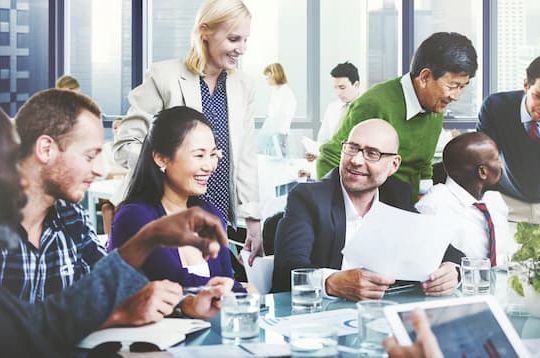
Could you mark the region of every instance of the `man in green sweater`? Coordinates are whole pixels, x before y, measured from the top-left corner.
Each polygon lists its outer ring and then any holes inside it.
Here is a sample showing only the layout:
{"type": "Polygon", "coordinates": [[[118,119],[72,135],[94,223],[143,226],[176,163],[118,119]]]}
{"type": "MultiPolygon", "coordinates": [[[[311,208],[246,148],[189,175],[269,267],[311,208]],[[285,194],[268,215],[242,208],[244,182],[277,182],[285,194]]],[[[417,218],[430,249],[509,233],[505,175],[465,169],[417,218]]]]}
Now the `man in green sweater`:
{"type": "Polygon", "coordinates": [[[331,139],[320,148],[320,154],[317,164],[317,173],[319,179],[339,164],[341,147],[341,142],[347,138],[352,128],[360,122],[373,118],[380,118],[389,122],[398,132],[400,145],[399,152],[402,158],[402,164],[394,176],[398,179],[411,185],[414,197],[426,191],[432,184],[432,160],[443,123],[443,112],[450,103],[457,100],[464,88],[477,71],[477,54],[471,42],[467,37],[457,33],[438,32],[424,40],[414,55],[410,72],[401,77],[375,85],[352,103],[341,126],[331,139]]]}

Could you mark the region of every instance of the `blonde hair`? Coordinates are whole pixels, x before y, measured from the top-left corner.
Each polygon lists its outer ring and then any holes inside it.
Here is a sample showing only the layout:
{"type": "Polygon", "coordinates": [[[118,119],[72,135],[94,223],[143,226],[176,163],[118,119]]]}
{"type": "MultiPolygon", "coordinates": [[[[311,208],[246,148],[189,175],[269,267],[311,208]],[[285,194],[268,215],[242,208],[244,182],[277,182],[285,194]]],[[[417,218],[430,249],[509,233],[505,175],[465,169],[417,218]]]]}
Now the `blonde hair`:
{"type": "Polygon", "coordinates": [[[76,90],[80,90],[80,85],[78,81],[73,77],[69,75],[64,75],[60,77],[59,77],[56,82],[55,84],[55,88],[59,89],[76,90]]]}
{"type": "Polygon", "coordinates": [[[283,66],[279,63],[274,63],[265,67],[263,73],[265,76],[268,75],[276,85],[282,85],[288,83],[287,79],[283,66]]]}
{"type": "Polygon", "coordinates": [[[205,0],[199,9],[195,19],[195,23],[191,35],[191,47],[185,60],[185,64],[188,70],[195,74],[202,75],[207,62],[207,46],[203,38],[203,34],[201,30],[201,25],[206,25],[209,30],[213,30],[217,26],[223,23],[233,20],[238,21],[243,18],[247,17],[251,18],[251,14],[245,4],[240,0],[205,0]]]}

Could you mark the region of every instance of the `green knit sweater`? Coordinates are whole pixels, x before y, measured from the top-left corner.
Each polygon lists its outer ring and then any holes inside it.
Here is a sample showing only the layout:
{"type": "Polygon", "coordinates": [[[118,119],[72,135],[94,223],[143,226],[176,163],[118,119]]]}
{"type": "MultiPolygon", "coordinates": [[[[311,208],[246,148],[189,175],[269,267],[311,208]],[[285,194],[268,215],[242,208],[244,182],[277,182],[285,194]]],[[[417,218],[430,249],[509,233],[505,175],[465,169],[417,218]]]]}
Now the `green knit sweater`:
{"type": "Polygon", "coordinates": [[[341,142],[347,138],[352,128],[357,124],[367,119],[378,118],[388,121],[397,131],[400,142],[399,153],[402,158],[401,166],[394,175],[399,179],[410,184],[415,198],[418,193],[420,179],[432,179],[432,160],[440,133],[442,129],[443,115],[439,113],[427,112],[418,114],[410,120],[406,120],[406,109],[404,96],[399,77],[392,80],[375,85],[352,103],[340,128],[330,140],[320,148],[320,154],[317,164],[317,170],[318,178],[322,178],[329,171],[339,165],[341,150],[341,142]]]}

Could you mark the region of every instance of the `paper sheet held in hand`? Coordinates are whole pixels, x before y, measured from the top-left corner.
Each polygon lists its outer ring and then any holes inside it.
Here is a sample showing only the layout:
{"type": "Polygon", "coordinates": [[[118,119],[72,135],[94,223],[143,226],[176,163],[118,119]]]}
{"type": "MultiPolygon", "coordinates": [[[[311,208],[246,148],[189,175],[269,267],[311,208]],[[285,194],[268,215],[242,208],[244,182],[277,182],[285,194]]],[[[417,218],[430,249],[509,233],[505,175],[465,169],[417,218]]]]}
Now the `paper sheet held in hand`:
{"type": "Polygon", "coordinates": [[[400,280],[425,281],[440,265],[445,252],[451,240],[454,230],[442,224],[443,222],[438,216],[417,214],[392,207],[383,203],[377,203],[365,217],[358,231],[353,235],[353,239],[347,241],[343,250],[344,258],[350,266],[367,269],[392,279],[400,280]]]}

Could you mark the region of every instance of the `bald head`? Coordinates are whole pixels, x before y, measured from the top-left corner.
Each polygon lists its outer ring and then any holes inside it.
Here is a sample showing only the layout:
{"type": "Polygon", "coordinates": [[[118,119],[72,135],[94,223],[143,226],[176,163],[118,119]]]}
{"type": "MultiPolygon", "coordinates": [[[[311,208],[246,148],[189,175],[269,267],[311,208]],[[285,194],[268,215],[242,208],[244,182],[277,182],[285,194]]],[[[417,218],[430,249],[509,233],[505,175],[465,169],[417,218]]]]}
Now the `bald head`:
{"type": "Polygon", "coordinates": [[[443,151],[443,164],[448,175],[462,186],[466,187],[475,182],[483,181],[487,179],[491,179],[491,185],[496,183],[500,176],[500,163],[498,153],[498,149],[494,141],[484,133],[475,132],[460,135],[451,140],[446,146],[443,151]]]}
{"type": "Polygon", "coordinates": [[[401,162],[401,158],[397,153],[399,146],[399,141],[398,136],[394,128],[386,121],[379,119],[369,119],[356,125],[351,131],[341,154],[340,167],[340,172],[342,183],[349,195],[352,199],[356,198],[367,197],[372,198],[377,188],[385,182],[387,178],[396,172],[401,162]],[[379,159],[373,158],[373,152],[376,158],[379,153],[379,159]]]}
{"type": "Polygon", "coordinates": [[[390,152],[397,153],[399,148],[399,138],[397,133],[393,126],[385,120],[375,118],[363,121],[354,126],[349,134],[348,141],[357,142],[356,138],[360,136],[370,138],[370,143],[366,145],[376,148],[383,152],[390,152]]]}

